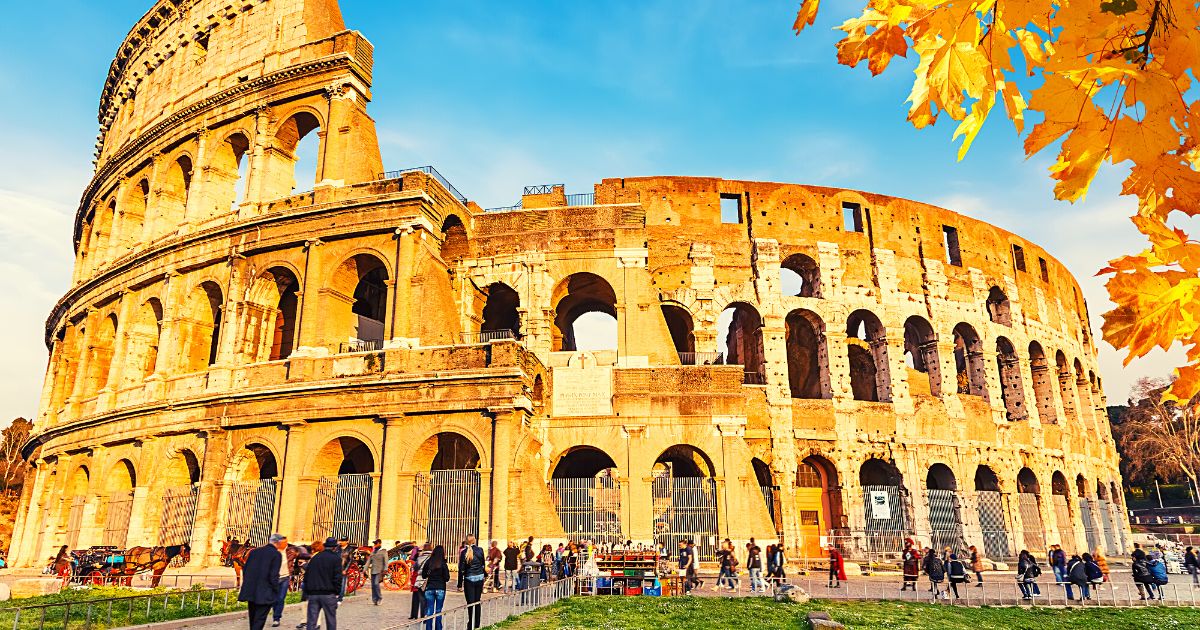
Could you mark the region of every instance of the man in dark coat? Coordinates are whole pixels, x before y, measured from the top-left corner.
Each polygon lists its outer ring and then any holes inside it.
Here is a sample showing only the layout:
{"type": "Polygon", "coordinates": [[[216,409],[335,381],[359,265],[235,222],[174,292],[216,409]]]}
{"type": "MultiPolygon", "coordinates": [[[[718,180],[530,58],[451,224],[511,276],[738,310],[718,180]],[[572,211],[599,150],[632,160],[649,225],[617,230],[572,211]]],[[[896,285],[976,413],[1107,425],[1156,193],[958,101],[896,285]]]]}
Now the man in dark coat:
{"type": "Polygon", "coordinates": [[[306,567],[303,585],[304,596],[307,600],[307,628],[318,628],[319,615],[324,612],[326,628],[330,630],[337,630],[336,612],[343,585],[342,559],[337,540],[331,537],[325,540],[325,549],[312,557],[306,567]]]}
{"type": "MultiPolygon", "coordinates": [[[[268,543],[251,551],[243,569],[242,585],[238,597],[239,601],[246,601],[248,604],[249,630],[261,630],[265,625],[268,616],[277,598],[278,590],[277,584],[282,562],[280,551],[275,544],[268,543]]],[[[276,534],[271,537],[272,542],[284,539],[276,534]]]]}

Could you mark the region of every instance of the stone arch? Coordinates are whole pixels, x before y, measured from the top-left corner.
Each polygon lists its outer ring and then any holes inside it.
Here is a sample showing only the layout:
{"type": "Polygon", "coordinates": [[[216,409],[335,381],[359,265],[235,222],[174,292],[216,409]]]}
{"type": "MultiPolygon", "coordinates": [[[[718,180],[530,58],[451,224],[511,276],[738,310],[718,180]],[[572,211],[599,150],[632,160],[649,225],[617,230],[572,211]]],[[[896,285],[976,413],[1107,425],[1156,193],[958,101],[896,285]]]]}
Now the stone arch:
{"type": "Polygon", "coordinates": [[[1030,369],[1033,381],[1033,386],[1040,422],[1047,424],[1058,424],[1057,416],[1050,368],[1043,347],[1036,341],[1031,341],[1028,348],[1030,369]]]}
{"type": "Polygon", "coordinates": [[[996,342],[997,356],[997,364],[1001,388],[1001,395],[1008,421],[1014,421],[1025,420],[1028,416],[1025,406],[1025,400],[1019,360],[1012,342],[1005,337],[998,337],[996,342]]]}
{"type": "Polygon", "coordinates": [[[301,108],[289,114],[277,128],[271,146],[264,153],[265,172],[262,187],[264,202],[288,196],[294,193],[311,190],[315,183],[322,180],[322,166],[320,158],[323,141],[320,136],[323,125],[317,113],[306,108],[301,108]],[[315,145],[311,148],[316,157],[311,182],[306,175],[301,175],[296,172],[301,153],[308,154],[303,145],[315,140],[315,145]]]}
{"type": "Polygon", "coordinates": [[[1036,475],[1029,467],[1024,467],[1018,472],[1017,481],[1018,493],[1026,493],[1040,495],[1040,484],[1036,475]]]}
{"type": "Polygon", "coordinates": [[[117,203],[115,199],[103,203],[100,211],[97,215],[92,228],[92,236],[89,241],[89,246],[91,250],[92,268],[95,269],[113,258],[117,243],[113,233],[113,227],[117,210],[117,203]]]}
{"type": "Polygon", "coordinates": [[[798,309],[789,313],[785,319],[786,345],[790,391],[793,398],[812,399],[828,399],[832,397],[832,389],[830,381],[828,361],[829,361],[824,322],[816,313],[805,309],[798,309]]]}
{"type": "Polygon", "coordinates": [[[71,394],[76,381],[80,358],[83,354],[82,346],[85,336],[80,328],[71,324],[60,328],[56,335],[54,364],[54,383],[49,406],[49,412],[56,412],[62,408],[71,394]]]}
{"type": "Polygon", "coordinates": [[[611,456],[602,449],[587,445],[570,447],[558,457],[553,467],[551,477],[555,479],[570,478],[582,479],[595,477],[608,471],[612,476],[616,476],[617,465],[611,456]]]}
{"type": "Polygon", "coordinates": [[[1086,373],[1081,360],[1077,356],[1073,361],[1076,393],[1079,401],[1078,414],[1080,422],[1086,424],[1088,418],[1094,418],[1094,412],[1092,408],[1091,397],[1091,392],[1086,373]]]}
{"type": "Polygon", "coordinates": [[[280,474],[279,460],[273,447],[264,442],[252,439],[238,449],[226,472],[226,479],[230,481],[256,481],[279,478],[280,474]]]}
{"type": "Polygon", "coordinates": [[[926,485],[926,489],[931,490],[944,490],[957,491],[957,482],[953,471],[946,464],[938,462],[930,466],[927,472],[926,485]]]}
{"type": "Polygon", "coordinates": [[[87,378],[85,385],[84,397],[92,397],[108,386],[111,364],[114,353],[118,327],[116,314],[109,314],[100,320],[91,344],[87,378]]]}
{"type": "Polygon", "coordinates": [[[246,343],[256,351],[249,357],[251,361],[274,361],[288,358],[296,344],[296,327],[298,316],[300,282],[293,270],[285,266],[273,266],[261,273],[254,281],[250,291],[249,302],[253,304],[251,322],[258,318],[258,326],[248,326],[246,343]]]}
{"type": "Polygon", "coordinates": [[[170,162],[162,182],[158,189],[159,193],[156,199],[153,217],[148,217],[152,220],[149,235],[154,238],[171,231],[175,227],[187,220],[187,203],[191,193],[194,167],[192,157],[187,154],[181,154],[170,162]]]}
{"type": "Polygon", "coordinates": [[[1076,478],[1076,496],[1081,499],[1088,497],[1088,486],[1087,481],[1083,474],[1078,474],[1076,478]]]}
{"type": "Polygon", "coordinates": [[[216,282],[209,280],[202,283],[193,289],[186,300],[185,311],[181,316],[179,325],[184,349],[182,358],[185,373],[202,371],[217,362],[223,319],[224,298],[222,290],[216,282]]]}
{"type": "Polygon", "coordinates": [[[744,372],[744,382],[748,384],[766,384],[766,365],[763,334],[763,320],[757,309],[745,302],[734,302],[723,311],[720,319],[729,318],[729,322],[725,330],[726,363],[732,365],[742,365],[744,372]]]}
{"type": "Polygon", "coordinates": [[[1011,326],[1011,304],[1005,293],[997,286],[992,286],[989,290],[985,305],[991,321],[1006,326],[1011,326]]]}
{"type": "Polygon", "coordinates": [[[1097,499],[1101,501],[1105,501],[1109,500],[1109,493],[1105,483],[1101,480],[1097,480],[1096,493],[1097,499]]]}
{"type": "Polygon", "coordinates": [[[903,486],[903,476],[899,469],[892,463],[875,457],[871,457],[863,462],[859,469],[859,480],[861,486],[903,486]]]}
{"type": "Polygon", "coordinates": [[[444,219],[441,227],[442,241],[440,252],[441,259],[447,263],[460,260],[470,255],[469,239],[466,227],[460,217],[455,214],[449,214],[444,219]]]}
{"type": "Polygon", "coordinates": [[[494,338],[503,338],[506,331],[511,333],[512,338],[521,339],[520,296],[512,287],[502,282],[494,282],[485,287],[486,299],[482,312],[483,320],[480,327],[481,333],[494,333],[490,335],[485,335],[485,341],[494,338]]]}
{"type": "Polygon", "coordinates": [[[336,343],[351,343],[351,350],[367,350],[381,348],[385,335],[389,274],[383,258],[370,253],[358,253],[344,260],[335,270],[331,277],[327,297],[331,302],[326,310],[332,341],[336,343]]]}
{"type": "Polygon", "coordinates": [[[190,449],[182,448],[169,459],[159,483],[165,488],[173,488],[193,485],[200,481],[201,471],[199,460],[195,453],[190,449]]]}
{"type": "Polygon", "coordinates": [[[250,136],[243,131],[235,131],[216,144],[210,168],[205,170],[206,178],[205,187],[210,203],[201,209],[198,217],[187,217],[189,221],[203,222],[211,218],[234,211],[245,199],[249,165],[250,136]]]}
{"type": "Polygon", "coordinates": [[[429,437],[417,448],[412,457],[411,469],[418,471],[427,472],[449,470],[476,470],[482,465],[481,448],[471,437],[460,432],[452,430],[444,430],[429,437]]]}
{"type": "Polygon", "coordinates": [[[161,303],[157,298],[151,297],[144,302],[138,310],[134,320],[130,323],[126,337],[128,350],[123,371],[122,387],[135,386],[141,384],[146,378],[159,371],[158,366],[159,351],[162,339],[163,308],[161,303]]]}
{"type": "Polygon", "coordinates": [[[878,402],[891,402],[890,370],[888,361],[886,332],[884,326],[875,314],[865,309],[860,309],[851,313],[847,320],[847,348],[850,370],[851,391],[855,400],[878,402]]]}
{"type": "Polygon", "coordinates": [[[693,318],[689,310],[680,304],[673,302],[665,302],[659,305],[671,337],[674,347],[681,363],[686,365],[699,363],[695,354],[696,341],[693,318]]]}
{"type": "Polygon", "coordinates": [[[330,477],[340,475],[373,473],[376,469],[376,456],[371,447],[364,439],[348,435],[343,435],[329,440],[314,454],[309,466],[309,475],[330,477]]]}
{"type": "Polygon", "coordinates": [[[807,557],[817,557],[822,554],[821,537],[826,536],[832,531],[839,535],[844,534],[848,525],[843,510],[837,470],[830,460],[820,454],[810,454],[798,463],[795,482],[795,507],[804,552],[807,557]]]}
{"type": "Polygon", "coordinates": [[[785,295],[792,295],[800,297],[813,297],[818,298],[822,296],[819,265],[814,259],[804,253],[798,253],[788,256],[781,264],[781,288],[785,295]]]}
{"type": "Polygon", "coordinates": [[[991,492],[1001,492],[1001,483],[999,477],[990,466],[980,464],[977,466],[974,478],[974,486],[976,491],[991,492]]]}
{"type": "Polygon", "coordinates": [[[1051,480],[1052,495],[1069,496],[1069,489],[1068,482],[1064,474],[1060,470],[1055,470],[1052,475],[1051,480]]]}
{"type": "Polygon", "coordinates": [[[117,258],[125,252],[134,250],[142,240],[145,223],[151,205],[150,201],[151,187],[148,178],[140,177],[130,183],[121,202],[120,209],[120,238],[114,238],[115,244],[121,244],[113,254],[117,258]]]}
{"type": "Polygon", "coordinates": [[[1080,417],[1077,409],[1075,400],[1074,381],[1068,361],[1062,350],[1058,350],[1055,355],[1056,369],[1059,386],[1059,391],[1063,406],[1065,419],[1069,421],[1078,421],[1080,417]]]}
{"type": "Polygon", "coordinates": [[[979,396],[986,400],[988,396],[983,349],[983,345],[980,337],[973,327],[965,323],[959,323],[953,328],[957,390],[959,394],[979,396]]]}
{"type": "Polygon", "coordinates": [[[658,476],[701,478],[714,478],[716,470],[711,459],[702,449],[693,445],[680,443],[670,446],[663,450],[656,459],[651,470],[652,474],[658,476]]]}
{"type": "Polygon", "coordinates": [[[88,466],[84,464],[80,464],[74,468],[67,480],[66,491],[65,493],[67,497],[78,496],[83,497],[88,495],[90,488],[90,472],[88,466]]]}
{"type": "Polygon", "coordinates": [[[591,313],[598,313],[611,319],[612,329],[611,339],[604,340],[604,348],[596,347],[587,349],[617,349],[616,326],[618,325],[616,308],[617,300],[615,292],[610,284],[603,278],[590,272],[579,272],[570,275],[559,283],[552,293],[552,304],[554,304],[554,325],[552,331],[552,351],[573,351],[581,348],[576,337],[576,325],[580,318],[591,313]]]}
{"type": "Polygon", "coordinates": [[[937,347],[938,338],[929,322],[923,317],[915,315],[906,319],[904,326],[904,351],[910,386],[910,392],[915,393],[926,390],[935,397],[939,397],[941,393],[941,384],[940,363],[937,347]],[[915,383],[923,380],[927,382],[923,388],[915,383]]]}

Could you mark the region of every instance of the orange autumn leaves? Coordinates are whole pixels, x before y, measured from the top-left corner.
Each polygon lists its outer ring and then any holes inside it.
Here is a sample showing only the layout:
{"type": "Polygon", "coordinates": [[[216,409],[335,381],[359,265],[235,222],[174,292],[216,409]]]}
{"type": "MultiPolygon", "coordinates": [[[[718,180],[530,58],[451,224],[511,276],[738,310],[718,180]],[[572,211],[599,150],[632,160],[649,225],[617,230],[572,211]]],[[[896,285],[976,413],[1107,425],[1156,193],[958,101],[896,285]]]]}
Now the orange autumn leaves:
{"type": "MultiPolygon", "coordinates": [[[[1018,134],[1024,134],[1027,111],[1041,120],[1025,134],[1024,150],[1028,157],[1048,149],[1058,152],[1050,171],[1057,199],[1081,200],[1103,163],[1130,165],[1121,193],[1138,198],[1138,213],[1132,220],[1149,242],[1145,251],[1116,258],[1100,273],[1113,274],[1106,286],[1117,308],[1104,315],[1104,339],[1128,352],[1126,362],[1179,341],[1187,350],[1188,364],[1179,368],[1168,396],[1188,400],[1200,391],[1200,244],[1172,223],[1200,213],[1200,149],[1198,145],[1200,77],[1200,2],[1193,0],[982,0],[868,0],[860,16],[845,20],[838,28],[847,34],[837,45],[838,62],[853,67],[865,61],[872,74],[884,73],[895,56],[917,55],[918,63],[909,99],[908,121],[921,129],[944,115],[958,122],[955,134],[961,159],[998,103],[1018,134]]],[[[815,22],[820,0],[804,0],[794,26],[797,33],[815,22]]]]}

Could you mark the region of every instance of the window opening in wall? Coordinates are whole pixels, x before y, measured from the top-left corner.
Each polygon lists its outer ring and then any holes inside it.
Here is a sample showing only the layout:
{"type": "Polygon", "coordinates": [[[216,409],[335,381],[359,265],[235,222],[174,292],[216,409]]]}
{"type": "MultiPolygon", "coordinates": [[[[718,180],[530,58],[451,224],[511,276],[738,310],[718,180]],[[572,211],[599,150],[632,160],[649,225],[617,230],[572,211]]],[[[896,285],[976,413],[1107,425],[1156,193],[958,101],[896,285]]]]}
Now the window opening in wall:
{"type": "Polygon", "coordinates": [[[804,254],[794,254],[783,261],[781,265],[781,291],[783,295],[805,297],[820,297],[820,272],[817,263],[810,257],[804,254]]]}
{"type": "Polygon", "coordinates": [[[206,60],[209,48],[210,34],[206,32],[197,36],[194,41],[193,61],[197,64],[201,64],[206,60]]]}
{"type": "Polygon", "coordinates": [[[720,198],[721,218],[721,222],[729,224],[737,224],[742,222],[742,216],[741,195],[736,195],[722,194],[720,198]]]}
{"type": "Polygon", "coordinates": [[[943,226],[944,246],[948,264],[956,266],[962,266],[958,232],[956,227],[950,226],[943,226]]]}
{"type": "Polygon", "coordinates": [[[1011,326],[1011,306],[1007,297],[999,287],[994,286],[990,288],[986,304],[989,317],[993,322],[1007,326],[1011,326]]]}
{"type": "Polygon", "coordinates": [[[1039,265],[1041,280],[1045,283],[1049,283],[1049,278],[1047,262],[1044,258],[1039,257],[1039,265]]]}
{"type": "Polygon", "coordinates": [[[1014,264],[1018,271],[1025,272],[1026,268],[1025,259],[1023,249],[1020,245],[1013,244],[1012,248],[1014,264]]]}
{"type": "Polygon", "coordinates": [[[844,230],[848,232],[858,232],[860,233],[864,231],[864,221],[863,212],[861,206],[855,203],[843,203],[842,209],[844,230]]]}
{"type": "Polygon", "coordinates": [[[294,178],[291,192],[294,194],[312,191],[315,185],[320,142],[318,133],[308,133],[299,140],[295,150],[295,160],[294,178]]]}

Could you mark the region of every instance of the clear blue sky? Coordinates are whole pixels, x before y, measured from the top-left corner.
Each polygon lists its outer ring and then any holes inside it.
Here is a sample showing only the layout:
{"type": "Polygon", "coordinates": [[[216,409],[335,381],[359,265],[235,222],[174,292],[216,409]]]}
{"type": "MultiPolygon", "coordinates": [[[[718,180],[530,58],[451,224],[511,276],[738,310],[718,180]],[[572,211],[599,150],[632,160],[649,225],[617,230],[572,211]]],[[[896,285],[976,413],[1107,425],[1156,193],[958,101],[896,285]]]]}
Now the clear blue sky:
{"type": "MultiPolygon", "coordinates": [[[[414,2],[341,0],[347,25],[364,33],[376,45],[374,101],[371,105],[388,169],[433,163],[465,194],[486,207],[512,204],[525,184],[566,183],[569,192],[586,192],[602,177],[674,174],[795,182],[857,188],[939,204],[1010,229],[1050,249],[1082,280],[1098,333],[1100,314],[1110,307],[1095,271],[1116,253],[1139,250],[1143,243],[1126,219],[1135,210],[1131,199],[1116,197],[1121,172],[1107,171],[1084,204],[1053,203],[1046,171],[1053,155],[1025,161],[1010,124],[997,115],[990,120],[964,163],[956,163],[949,119],[931,130],[914,131],[905,120],[911,61],[878,78],[836,64],[832,25],[855,11],[852,1],[826,0],[817,24],[799,38],[790,29],[799,0],[745,2],[414,2]]],[[[0,419],[34,415],[46,361],[41,329],[50,307],[67,288],[72,261],[70,219],[91,172],[98,97],[111,59],[128,29],[152,3],[148,0],[64,0],[51,6],[10,5],[0,26],[0,278],[0,344],[8,359],[0,364],[0,419]]],[[[1166,374],[1169,363],[1160,354],[1122,371],[1117,352],[1102,344],[1102,372],[1110,402],[1122,402],[1135,376],[1166,374]]]]}

